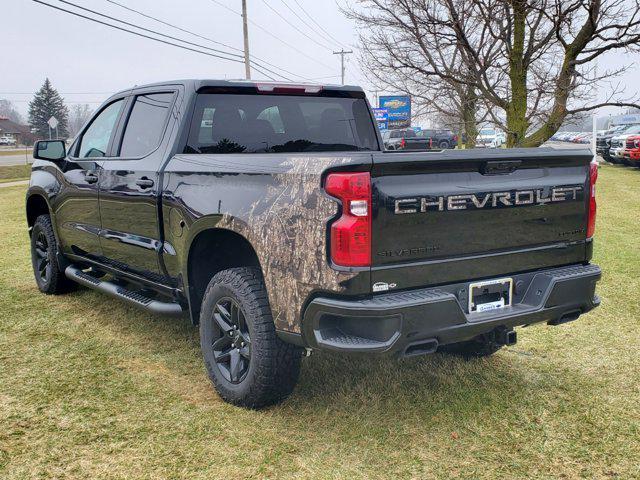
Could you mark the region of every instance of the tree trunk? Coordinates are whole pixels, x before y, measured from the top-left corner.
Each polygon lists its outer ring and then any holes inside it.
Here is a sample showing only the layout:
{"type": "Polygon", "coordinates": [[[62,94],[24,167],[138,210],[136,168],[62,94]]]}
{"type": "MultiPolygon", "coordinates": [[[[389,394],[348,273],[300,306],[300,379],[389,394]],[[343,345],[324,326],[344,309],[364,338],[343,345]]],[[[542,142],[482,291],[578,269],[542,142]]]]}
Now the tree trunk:
{"type": "Polygon", "coordinates": [[[461,104],[461,115],[463,122],[465,134],[466,135],[465,148],[475,148],[478,134],[477,117],[476,119],[477,111],[478,95],[476,89],[470,85],[465,90],[461,104]]]}
{"type": "Polygon", "coordinates": [[[524,49],[526,30],[526,2],[522,0],[513,0],[513,37],[509,60],[509,74],[511,86],[511,99],[506,110],[507,132],[507,148],[522,147],[529,125],[527,118],[527,102],[528,98],[527,85],[527,69],[524,63],[524,49]]]}

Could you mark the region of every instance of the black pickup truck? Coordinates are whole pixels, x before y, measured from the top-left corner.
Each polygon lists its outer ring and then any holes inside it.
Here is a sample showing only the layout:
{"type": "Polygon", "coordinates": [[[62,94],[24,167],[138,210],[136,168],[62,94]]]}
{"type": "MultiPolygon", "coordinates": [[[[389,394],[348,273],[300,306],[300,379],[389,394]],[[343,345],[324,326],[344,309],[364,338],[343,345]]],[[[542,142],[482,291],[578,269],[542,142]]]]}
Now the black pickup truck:
{"type": "Polygon", "coordinates": [[[358,87],[192,80],[143,85],[111,96],[97,111],[67,150],[64,141],[39,141],[34,148],[35,161],[26,198],[26,211],[35,279],[41,292],[60,295],[79,283],[158,314],[187,315],[199,326],[202,352],[208,373],[222,399],[255,409],[282,400],[294,389],[302,357],[312,350],[382,353],[410,356],[441,351],[467,356],[485,356],[517,340],[514,327],[541,322],[555,325],[574,320],[600,303],[594,289],[602,273],[591,261],[596,207],[594,194],[597,171],[587,151],[539,149],[475,151],[386,152],[363,91],[358,87]]]}

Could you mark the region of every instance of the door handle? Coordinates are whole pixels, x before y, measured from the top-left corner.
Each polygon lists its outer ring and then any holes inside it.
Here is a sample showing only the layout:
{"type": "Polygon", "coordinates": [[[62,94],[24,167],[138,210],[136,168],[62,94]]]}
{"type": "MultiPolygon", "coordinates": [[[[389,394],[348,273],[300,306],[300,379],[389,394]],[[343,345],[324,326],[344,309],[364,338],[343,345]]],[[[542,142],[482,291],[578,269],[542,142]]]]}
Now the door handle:
{"type": "Polygon", "coordinates": [[[87,173],[84,178],[87,183],[92,184],[98,182],[98,176],[92,173],[87,173]]]}
{"type": "Polygon", "coordinates": [[[145,189],[153,187],[154,183],[154,181],[145,177],[143,177],[135,181],[136,185],[137,185],[143,189],[145,189]]]}

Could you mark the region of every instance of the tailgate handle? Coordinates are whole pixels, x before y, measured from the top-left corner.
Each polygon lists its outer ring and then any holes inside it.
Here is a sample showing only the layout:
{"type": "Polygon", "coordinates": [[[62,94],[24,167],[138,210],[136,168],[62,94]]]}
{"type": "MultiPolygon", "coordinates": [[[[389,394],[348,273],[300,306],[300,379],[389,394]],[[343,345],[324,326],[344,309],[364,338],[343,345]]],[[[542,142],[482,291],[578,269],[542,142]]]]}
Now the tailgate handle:
{"type": "Polygon", "coordinates": [[[484,164],[480,172],[484,175],[493,175],[508,174],[513,172],[522,164],[522,160],[503,160],[499,161],[489,161],[484,164]]]}

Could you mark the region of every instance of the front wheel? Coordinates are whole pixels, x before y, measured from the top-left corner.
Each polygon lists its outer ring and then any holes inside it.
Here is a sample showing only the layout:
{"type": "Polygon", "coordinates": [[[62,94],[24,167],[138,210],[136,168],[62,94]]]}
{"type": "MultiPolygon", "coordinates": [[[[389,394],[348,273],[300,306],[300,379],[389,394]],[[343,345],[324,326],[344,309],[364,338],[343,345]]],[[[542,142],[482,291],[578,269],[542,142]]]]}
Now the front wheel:
{"type": "Polygon", "coordinates": [[[50,217],[49,215],[40,215],[35,222],[31,234],[31,250],[32,264],[36,283],[40,291],[47,294],[59,294],[64,293],[72,289],[76,284],[67,278],[59,267],[57,259],[57,244],[50,217]]]}
{"type": "Polygon", "coordinates": [[[252,408],[259,408],[280,402],[292,393],[298,378],[302,353],[299,348],[282,341],[276,334],[262,275],[258,269],[242,267],[225,270],[215,275],[210,282],[204,296],[200,317],[200,331],[201,349],[209,376],[219,395],[226,401],[236,405],[252,408]]]}

